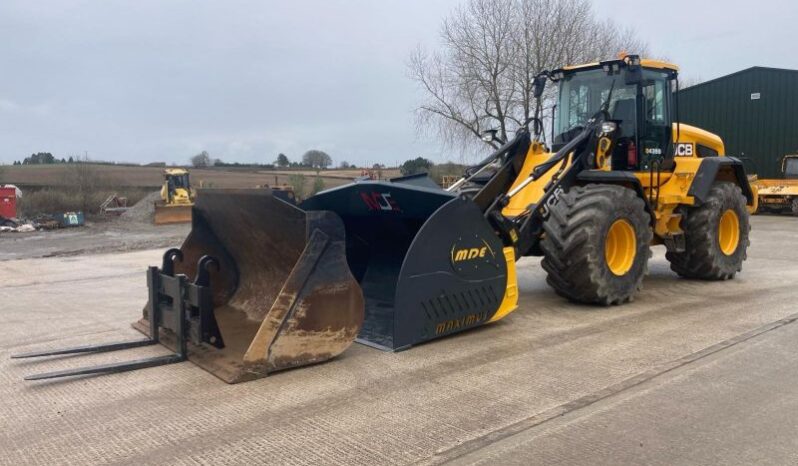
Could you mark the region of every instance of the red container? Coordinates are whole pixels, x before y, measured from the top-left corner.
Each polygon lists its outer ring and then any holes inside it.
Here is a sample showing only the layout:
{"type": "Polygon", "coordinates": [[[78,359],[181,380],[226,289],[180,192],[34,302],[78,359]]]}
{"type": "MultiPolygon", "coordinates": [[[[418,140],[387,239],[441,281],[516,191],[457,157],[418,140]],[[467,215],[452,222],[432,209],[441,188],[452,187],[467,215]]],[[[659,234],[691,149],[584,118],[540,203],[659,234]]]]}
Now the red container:
{"type": "Polygon", "coordinates": [[[15,188],[0,187],[0,216],[8,218],[16,218],[16,192],[15,188]]]}

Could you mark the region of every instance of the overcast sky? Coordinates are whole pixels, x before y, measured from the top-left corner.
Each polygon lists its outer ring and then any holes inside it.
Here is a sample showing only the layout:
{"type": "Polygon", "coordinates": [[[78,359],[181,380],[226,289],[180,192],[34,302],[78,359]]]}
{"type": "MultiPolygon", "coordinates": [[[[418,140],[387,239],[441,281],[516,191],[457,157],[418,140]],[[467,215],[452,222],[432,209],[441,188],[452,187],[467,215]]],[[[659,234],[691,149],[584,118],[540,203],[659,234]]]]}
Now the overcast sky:
{"type": "MultiPolygon", "coordinates": [[[[417,135],[412,112],[421,95],[406,73],[407,54],[420,43],[431,49],[436,45],[440,22],[460,1],[404,0],[318,1],[201,1],[131,0],[53,1],[1,0],[0,5],[0,163],[10,163],[34,152],[50,151],[60,158],[87,153],[90,159],[139,162],[162,161],[183,163],[203,149],[226,161],[269,163],[282,151],[294,160],[311,147],[327,151],[337,163],[343,160],[360,164],[393,163],[422,155],[439,162],[457,156],[442,149],[433,138],[417,135]]],[[[798,68],[792,35],[798,8],[792,1],[734,1],[714,2],[686,1],[594,0],[597,15],[633,25],[657,55],[664,55],[681,65],[683,76],[707,80],[754,65],[798,68]]]]}

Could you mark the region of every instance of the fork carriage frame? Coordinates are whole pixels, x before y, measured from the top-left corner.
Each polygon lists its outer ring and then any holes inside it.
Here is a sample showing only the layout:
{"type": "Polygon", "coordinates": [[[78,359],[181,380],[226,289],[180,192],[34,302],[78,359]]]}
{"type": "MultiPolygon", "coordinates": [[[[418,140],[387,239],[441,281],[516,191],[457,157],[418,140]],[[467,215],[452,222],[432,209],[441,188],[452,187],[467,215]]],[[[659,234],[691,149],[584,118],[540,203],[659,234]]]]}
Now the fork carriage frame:
{"type": "Polygon", "coordinates": [[[160,329],[167,329],[175,335],[175,350],[172,354],[129,361],[50,372],[26,376],[24,380],[39,380],[84,375],[117,373],[187,361],[189,340],[196,345],[206,343],[221,349],[225,346],[214,315],[209,272],[211,268],[219,269],[219,260],[207,255],[200,258],[197,265],[197,275],[192,283],[185,274],[174,274],[174,263],[183,260],[183,253],[178,249],[169,249],[164,254],[161,268],[152,266],[147,269],[148,300],[145,310],[149,324],[149,337],[145,339],[105,344],[83,346],[13,355],[15,359],[77,354],[108,352],[152,345],[160,343],[160,329]]]}

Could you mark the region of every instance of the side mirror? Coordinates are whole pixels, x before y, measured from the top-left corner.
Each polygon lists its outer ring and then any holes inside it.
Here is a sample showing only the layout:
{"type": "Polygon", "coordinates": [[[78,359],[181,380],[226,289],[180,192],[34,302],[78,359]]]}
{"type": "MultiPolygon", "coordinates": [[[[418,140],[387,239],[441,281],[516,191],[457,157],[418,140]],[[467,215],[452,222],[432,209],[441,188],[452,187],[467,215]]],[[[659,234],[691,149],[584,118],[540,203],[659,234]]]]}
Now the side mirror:
{"type": "Polygon", "coordinates": [[[637,55],[628,55],[622,59],[627,64],[623,72],[625,84],[628,85],[632,85],[639,84],[642,80],[641,58],[637,55]]]}
{"type": "Polygon", "coordinates": [[[490,143],[496,140],[496,136],[497,130],[495,129],[490,129],[492,130],[487,130],[482,132],[481,137],[482,141],[490,143]]]}
{"type": "Polygon", "coordinates": [[[544,91],[546,83],[547,78],[547,74],[544,72],[539,74],[534,78],[533,83],[533,95],[537,100],[541,97],[544,91]]]}
{"type": "Polygon", "coordinates": [[[500,144],[504,144],[504,140],[503,142],[497,135],[498,129],[492,129],[481,132],[481,138],[485,143],[499,142],[500,144]]]}

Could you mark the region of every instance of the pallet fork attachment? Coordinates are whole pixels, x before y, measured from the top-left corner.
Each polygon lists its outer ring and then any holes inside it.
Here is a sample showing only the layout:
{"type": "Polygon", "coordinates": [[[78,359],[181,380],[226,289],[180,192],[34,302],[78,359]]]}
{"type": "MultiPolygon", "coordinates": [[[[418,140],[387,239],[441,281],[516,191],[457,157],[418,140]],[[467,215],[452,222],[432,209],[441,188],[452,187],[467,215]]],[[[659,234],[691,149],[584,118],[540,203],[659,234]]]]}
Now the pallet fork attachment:
{"type": "Polygon", "coordinates": [[[95,353],[115,351],[151,345],[160,343],[160,328],[170,329],[176,336],[177,347],[173,354],[123,362],[43,373],[26,376],[24,380],[39,380],[83,375],[116,373],[182,362],[187,360],[188,355],[187,344],[189,340],[196,345],[207,343],[219,348],[224,348],[224,343],[213,313],[213,301],[211,293],[209,273],[211,269],[219,270],[219,261],[213,257],[205,255],[199,259],[197,266],[197,275],[192,283],[185,274],[174,274],[174,261],[182,262],[183,254],[179,249],[170,249],[164,253],[162,268],[153,266],[148,268],[147,277],[149,296],[146,315],[154,317],[149,319],[150,333],[149,339],[85,346],[12,355],[14,359],[31,358],[72,354],[95,353]]]}
{"type": "Polygon", "coordinates": [[[104,352],[150,345],[158,343],[173,351],[170,355],[128,362],[35,375],[28,380],[90,374],[105,374],[174,363],[188,360],[229,384],[257,379],[278,371],[326,361],[337,356],[353,343],[363,323],[364,307],[362,290],[347,266],[345,226],[340,216],[328,211],[306,211],[272,193],[270,189],[245,189],[241,190],[205,190],[197,199],[192,211],[192,229],[180,248],[168,250],[164,255],[161,267],[150,267],[147,272],[149,296],[141,318],[132,326],[149,338],[143,340],[21,354],[16,358],[104,352]]]}

